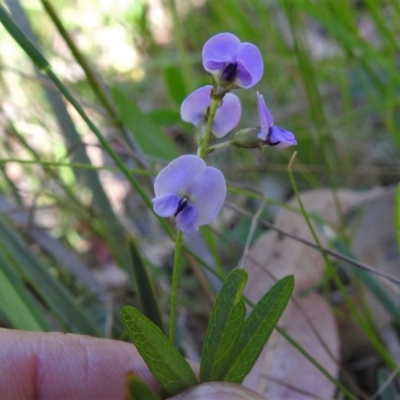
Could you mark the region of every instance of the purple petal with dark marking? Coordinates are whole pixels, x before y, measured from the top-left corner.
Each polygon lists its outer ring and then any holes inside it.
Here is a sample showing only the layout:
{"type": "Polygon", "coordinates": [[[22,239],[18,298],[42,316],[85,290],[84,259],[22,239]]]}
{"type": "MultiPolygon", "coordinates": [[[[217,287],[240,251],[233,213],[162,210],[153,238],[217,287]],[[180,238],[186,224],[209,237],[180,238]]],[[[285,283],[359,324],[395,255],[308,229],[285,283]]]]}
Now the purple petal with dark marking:
{"type": "Polygon", "coordinates": [[[173,161],[164,168],[158,175],[155,180],[155,192],[156,196],[153,200],[154,211],[159,215],[165,217],[175,216],[176,227],[183,232],[189,232],[197,230],[199,226],[210,223],[217,215],[221,209],[226,195],[226,184],[222,172],[215,168],[206,166],[205,161],[195,155],[184,155],[173,161]],[[178,206],[184,204],[184,205],[178,213],[178,206]],[[182,204],[182,197],[186,202],[182,204]]]}
{"type": "Polygon", "coordinates": [[[209,39],[204,46],[202,54],[203,58],[203,65],[206,71],[213,75],[218,81],[221,77],[221,75],[227,66],[232,63],[237,63],[237,68],[236,75],[232,81],[236,86],[244,88],[249,88],[255,85],[262,77],[264,67],[261,54],[257,47],[250,43],[241,43],[239,39],[234,35],[229,33],[220,33],[209,39]]]}
{"type": "Polygon", "coordinates": [[[199,229],[199,224],[198,213],[195,207],[191,204],[187,204],[187,206],[177,215],[175,220],[176,226],[181,231],[186,233],[196,231],[199,229]]]}
{"type": "Polygon", "coordinates": [[[266,141],[266,143],[278,148],[284,148],[292,145],[296,145],[297,142],[293,133],[273,124],[273,118],[271,113],[267,107],[264,100],[263,96],[257,92],[257,99],[260,122],[261,127],[258,136],[261,140],[266,141]]]}
{"type": "Polygon", "coordinates": [[[265,141],[269,132],[270,127],[273,125],[273,118],[271,113],[267,107],[264,100],[263,96],[258,93],[260,92],[257,92],[257,96],[258,108],[261,130],[259,134],[258,135],[259,138],[265,141]]]}
{"type": "Polygon", "coordinates": [[[172,217],[176,212],[178,208],[179,202],[181,199],[177,194],[171,193],[167,193],[169,194],[164,194],[156,197],[152,200],[153,204],[153,209],[155,213],[162,217],[172,217]]]}
{"type": "Polygon", "coordinates": [[[284,128],[275,125],[271,127],[271,131],[270,140],[273,144],[278,142],[280,143],[274,147],[280,148],[283,148],[298,144],[293,133],[284,129],[284,128]]]}
{"type": "Polygon", "coordinates": [[[204,69],[212,74],[220,74],[225,67],[230,63],[237,60],[235,56],[239,50],[241,43],[239,39],[235,35],[228,33],[220,33],[210,38],[205,44],[202,51],[203,63],[204,69]]]}

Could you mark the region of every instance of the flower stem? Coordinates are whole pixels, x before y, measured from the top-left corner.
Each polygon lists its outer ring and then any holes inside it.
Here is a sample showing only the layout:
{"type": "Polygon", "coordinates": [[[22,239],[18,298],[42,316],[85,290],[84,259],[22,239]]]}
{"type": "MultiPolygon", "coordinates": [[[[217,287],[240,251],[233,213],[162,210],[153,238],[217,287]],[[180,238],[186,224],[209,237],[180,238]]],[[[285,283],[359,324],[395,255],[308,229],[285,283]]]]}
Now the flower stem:
{"type": "Polygon", "coordinates": [[[227,142],[221,142],[223,143],[216,144],[207,148],[207,154],[208,154],[214,151],[214,150],[230,146],[230,141],[225,141],[227,142]]]}
{"type": "Polygon", "coordinates": [[[220,99],[219,99],[212,97],[211,102],[209,108],[207,124],[204,136],[201,141],[198,149],[197,154],[200,158],[204,158],[205,156],[208,152],[208,145],[211,135],[212,124],[218,107],[220,102],[220,99]]]}
{"type": "Polygon", "coordinates": [[[170,324],[169,328],[170,336],[169,334],[170,341],[173,345],[175,342],[176,318],[176,309],[178,290],[178,284],[179,276],[181,261],[182,240],[182,236],[183,236],[181,231],[177,230],[176,240],[175,245],[175,253],[173,269],[172,282],[171,293],[170,316],[170,324]]]}

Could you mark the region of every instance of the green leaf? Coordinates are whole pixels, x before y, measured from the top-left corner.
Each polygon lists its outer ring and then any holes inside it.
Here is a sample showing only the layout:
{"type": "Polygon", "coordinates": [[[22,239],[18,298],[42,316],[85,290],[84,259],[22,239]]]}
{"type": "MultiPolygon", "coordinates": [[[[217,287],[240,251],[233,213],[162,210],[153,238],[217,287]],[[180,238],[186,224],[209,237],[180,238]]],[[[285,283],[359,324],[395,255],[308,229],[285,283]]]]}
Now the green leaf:
{"type": "Polygon", "coordinates": [[[197,384],[197,380],[189,364],[173,346],[165,335],[155,324],[133,307],[125,306],[122,310],[121,317],[129,336],[148,366],[150,370],[166,392],[171,395],[179,393],[197,384]]]}
{"type": "Polygon", "coordinates": [[[181,118],[179,112],[170,110],[162,109],[158,109],[150,111],[146,114],[151,121],[155,124],[161,127],[164,126],[173,126],[178,124],[182,124],[181,118]]]}
{"type": "Polygon", "coordinates": [[[75,300],[65,287],[51,274],[48,269],[30,250],[16,231],[0,216],[0,238],[1,246],[6,249],[13,258],[15,266],[22,277],[32,288],[53,313],[54,317],[60,321],[73,332],[82,333],[100,337],[100,331],[91,318],[79,304],[75,300]]]}
{"type": "Polygon", "coordinates": [[[398,248],[400,251],[400,184],[398,184],[395,195],[394,208],[394,220],[396,236],[398,248]]]}
{"type": "Polygon", "coordinates": [[[126,386],[128,394],[127,395],[126,400],[161,400],[161,398],[156,394],[154,392],[139,376],[133,373],[128,373],[126,376],[126,386]]]}
{"type": "Polygon", "coordinates": [[[0,250],[0,309],[13,328],[32,331],[48,331],[49,327],[43,315],[43,311],[39,309],[36,301],[28,291],[22,282],[21,278],[15,270],[12,260],[6,256],[6,249],[2,248],[0,250]]]}
{"type": "Polygon", "coordinates": [[[185,98],[187,94],[186,91],[181,68],[173,66],[168,66],[164,71],[164,80],[169,94],[174,101],[180,106],[182,102],[185,98]]]}
{"type": "Polygon", "coordinates": [[[151,119],[141,111],[134,101],[117,88],[113,87],[111,91],[115,103],[118,109],[121,118],[124,124],[130,129],[141,149],[145,154],[166,160],[171,160],[178,157],[180,155],[178,150],[170,138],[167,137],[164,133],[157,125],[153,123],[151,119]]]}
{"type": "Polygon", "coordinates": [[[136,283],[136,287],[144,314],[162,330],[163,330],[163,326],[161,314],[160,312],[152,283],[148,274],[146,266],[143,260],[135,242],[132,236],[129,236],[128,239],[134,273],[136,283]]]}
{"type": "Polygon", "coordinates": [[[292,293],[294,285],[294,279],[293,275],[289,275],[276,283],[260,300],[254,307],[252,312],[246,321],[243,327],[242,332],[233,349],[229,367],[224,374],[223,380],[226,381],[240,384],[252,368],[284,310],[292,293]]]}
{"type": "Polygon", "coordinates": [[[210,316],[206,337],[203,345],[200,372],[200,381],[205,382],[222,380],[224,370],[228,367],[228,362],[230,362],[231,352],[242,329],[246,311],[242,294],[247,280],[248,274],[243,270],[234,270],[228,276],[217,296],[213,309],[210,316]]]}

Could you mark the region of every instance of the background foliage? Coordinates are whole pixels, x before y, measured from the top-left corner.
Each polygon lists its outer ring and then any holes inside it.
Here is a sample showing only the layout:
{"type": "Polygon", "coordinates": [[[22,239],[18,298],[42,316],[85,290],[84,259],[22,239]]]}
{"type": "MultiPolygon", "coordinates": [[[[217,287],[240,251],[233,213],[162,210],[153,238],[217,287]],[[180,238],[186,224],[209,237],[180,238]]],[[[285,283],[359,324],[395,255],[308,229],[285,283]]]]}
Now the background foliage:
{"type": "MultiPolygon", "coordinates": [[[[60,94],[44,69],[35,69],[32,61],[4,28],[0,28],[0,213],[0,325],[29,330],[60,330],[118,338],[124,335],[118,314],[122,304],[150,304],[145,295],[138,290],[149,277],[165,321],[172,258],[169,224],[159,221],[149,209],[154,174],[168,161],[181,154],[195,152],[191,127],[180,120],[179,107],[186,95],[199,86],[211,82],[201,66],[201,49],[208,37],[225,30],[259,46],[265,65],[264,77],[257,87],[275,116],[275,122],[294,132],[298,141],[296,164],[292,167],[297,186],[302,190],[327,187],[335,194],[340,188],[365,189],[397,183],[400,172],[399,99],[399,51],[400,3],[396,0],[281,0],[159,1],[8,0],[1,2],[32,43],[43,53],[55,75],[75,98],[98,134],[60,94]]],[[[251,230],[252,219],[232,207],[232,203],[246,209],[255,218],[270,221],[293,192],[286,169],[293,150],[257,152],[227,148],[210,156],[229,181],[229,197],[223,213],[216,223],[202,230],[200,237],[188,238],[185,264],[188,268],[182,280],[180,333],[185,356],[198,359],[209,311],[222,277],[237,265],[245,249],[266,230],[261,224],[251,230]]],[[[240,128],[258,125],[256,98],[253,91],[237,91],[244,107],[240,128]]],[[[343,217],[337,229],[347,251],[352,246],[343,217]]],[[[156,305],[147,311],[162,324],[156,305]]],[[[379,387],[386,370],[375,379],[379,387]]]]}

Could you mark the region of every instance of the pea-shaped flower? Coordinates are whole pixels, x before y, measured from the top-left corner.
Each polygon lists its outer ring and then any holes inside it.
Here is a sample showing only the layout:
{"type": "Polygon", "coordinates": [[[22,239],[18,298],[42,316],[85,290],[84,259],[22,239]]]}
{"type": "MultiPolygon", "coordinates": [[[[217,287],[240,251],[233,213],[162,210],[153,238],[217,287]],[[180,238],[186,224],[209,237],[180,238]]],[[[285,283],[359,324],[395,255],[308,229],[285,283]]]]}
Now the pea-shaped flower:
{"type": "MultiPolygon", "coordinates": [[[[226,93],[222,100],[220,105],[216,112],[212,126],[212,132],[217,138],[221,138],[237,126],[241,116],[241,104],[239,98],[235,95],[231,93],[226,93]]],[[[182,103],[180,111],[182,120],[191,123],[192,125],[197,126],[202,122],[207,123],[207,111],[211,101],[212,85],[207,85],[196,90],[189,95],[182,103]]]]}
{"type": "Polygon", "coordinates": [[[204,45],[202,54],[204,67],[222,87],[232,87],[249,88],[255,85],[261,79],[264,67],[260,51],[255,45],[246,42],[242,43],[236,36],[230,33],[220,33],[210,38],[204,45]]]}
{"type": "Polygon", "coordinates": [[[213,221],[221,209],[226,195],[226,184],[225,179],[221,171],[213,167],[207,167],[203,159],[193,155],[184,155],[174,160],[165,167],[157,176],[155,180],[154,187],[156,197],[152,200],[155,213],[162,217],[174,217],[177,229],[183,232],[188,232],[197,231],[201,225],[206,225],[213,221]]]}
{"type": "Polygon", "coordinates": [[[264,100],[263,96],[257,92],[258,108],[259,115],[261,127],[258,137],[262,140],[265,145],[274,146],[278,148],[284,148],[292,145],[296,145],[297,142],[293,133],[273,124],[273,118],[271,113],[267,107],[264,100]]]}

